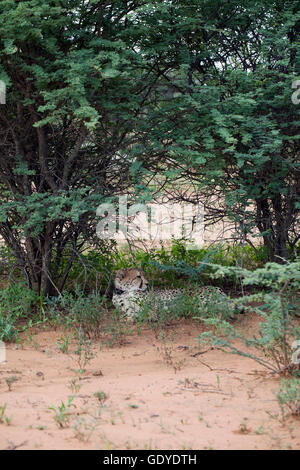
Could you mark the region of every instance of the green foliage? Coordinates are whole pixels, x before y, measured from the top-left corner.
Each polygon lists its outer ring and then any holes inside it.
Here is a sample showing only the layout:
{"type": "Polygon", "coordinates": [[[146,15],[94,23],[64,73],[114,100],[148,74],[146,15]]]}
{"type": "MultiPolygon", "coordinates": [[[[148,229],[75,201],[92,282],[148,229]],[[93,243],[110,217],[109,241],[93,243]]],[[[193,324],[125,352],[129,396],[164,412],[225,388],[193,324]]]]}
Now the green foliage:
{"type": "Polygon", "coordinates": [[[94,395],[100,403],[102,406],[107,399],[108,399],[108,395],[103,391],[97,391],[99,392],[95,392],[94,395]]]}
{"type": "Polygon", "coordinates": [[[51,302],[51,299],[48,303],[47,318],[51,321],[55,320],[55,324],[61,324],[67,327],[73,328],[77,331],[82,331],[85,336],[94,338],[98,338],[101,331],[100,326],[107,314],[107,299],[95,292],[86,295],[78,288],[75,294],[66,292],[63,296],[51,302]]]}
{"type": "Polygon", "coordinates": [[[292,363],[292,341],[300,339],[300,329],[297,323],[297,315],[299,315],[299,298],[292,294],[299,292],[300,282],[300,263],[297,261],[292,263],[284,265],[273,263],[267,263],[265,267],[252,272],[245,270],[233,268],[216,267],[215,276],[225,276],[233,270],[238,271],[238,275],[243,277],[243,284],[259,286],[261,290],[254,294],[242,297],[236,300],[237,304],[243,306],[246,310],[253,311],[263,320],[259,323],[258,332],[252,338],[243,336],[226,321],[220,322],[214,319],[205,320],[208,324],[213,325],[222,336],[216,336],[211,332],[207,332],[201,335],[200,342],[207,341],[229,350],[233,353],[252,358],[273,372],[292,372],[299,367],[292,363]],[[259,355],[241,349],[232,343],[238,338],[246,347],[257,351],[259,355]]]}
{"type": "Polygon", "coordinates": [[[49,409],[54,412],[54,419],[56,423],[59,428],[65,428],[69,427],[69,425],[71,417],[71,411],[72,403],[75,397],[73,394],[68,400],[67,404],[66,405],[63,401],[58,407],[52,406],[49,409]]]}
{"type": "Polygon", "coordinates": [[[22,321],[26,320],[30,316],[32,316],[32,312],[39,299],[35,292],[27,288],[24,283],[19,282],[15,284],[10,284],[4,289],[0,290],[0,340],[11,342],[19,340],[19,332],[24,329],[21,325],[22,321]]]}
{"type": "Polygon", "coordinates": [[[11,422],[11,417],[6,416],[6,412],[7,404],[6,402],[1,408],[0,406],[0,424],[5,424],[9,425],[11,422]]]}
{"type": "Polygon", "coordinates": [[[13,376],[7,377],[5,380],[7,384],[9,392],[10,391],[12,390],[12,384],[16,382],[17,381],[18,381],[17,375],[16,377],[15,375],[13,376]]]}
{"type": "Polygon", "coordinates": [[[92,349],[92,342],[80,328],[77,331],[76,348],[74,353],[76,362],[78,367],[76,371],[81,375],[85,372],[85,368],[88,363],[95,357],[95,355],[92,349]]]}
{"type": "Polygon", "coordinates": [[[14,255],[12,250],[5,244],[1,244],[0,249],[0,273],[1,275],[6,276],[16,270],[16,259],[14,255]]]}
{"type": "MultiPolygon", "coordinates": [[[[243,308],[247,309],[247,302],[264,300],[264,306],[259,307],[267,319],[264,328],[271,331],[267,334],[275,336],[278,329],[277,320],[269,318],[268,310],[274,311],[275,298],[272,291],[278,290],[286,276],[292,279],[286,287],[284,299],[289,299],[287,306],[289,313],[296,313],[297,303],[298,268],[296,264],[281,266],[269,263],[265,268],[253,272],[234,267],[239,264],[239,249],[227,245],[189,250],[184,241],[177,240],[170,245],[144,252],[140,249],[133,254],[129,250],[110,251],[107,257],[100,251],[82,253],[82,263],[75,264],[70,279],[71,292],[65,291],[61,296],[42,299],[20,282],[0,291],[0,337],[6,341],[18,341],[20,332],[33,325],[45,320],[55,327],[60,325],[75,332],[80,331],[89,338],[100,338],[112,345],[123,343],[131,330],[120,312],[114,311],[110,313],[110,301],[98,292],[106,290],[113,277],[113,272],[120,268],[138,265],[142,266],[153,286],[164,288],[179,287],[184,290],[172,302],[162,302],[150,294],[147,299],[141,302],[138,322],[153,320],[162,324],[181,318],[206,319],[229,319],[243,308]],[[262,287],[273,288],[271,292],[256,293],[241,300],[234,300],[216,292],[205,300],[201,299],[197,292],[198,285],[215,283],[220,285],[233,286],[237,279],[242,279],[244,275],[244,287],[249,286],[254,290],[262,287]],[[96,291],[96,280],[94,276],[87,277],[88,294],[74,282],[84,279],[85,273],[83,263],[87,266],[89,262],[100,276],[96,291]],[[216,271],[215,259],[221,262],[216,271]],[[32,319],[32,310],[37,311],[32,319]],[[34,306],[39,302],[39,310],[34,306]],[[189,293],[185,290],[189,284],[189,293]]],[[[244,246],[249,255],[248,261],[250,267],[260,265],[259,256],[264,253],[264,248],[256,250],[244,246]]],[[[70,336],[64,333],[57,344],[63,353],[68,351],[70,336]]]]}
{"type": "Polygon", "coordinates": [[[164,300],[159,297],[155,291],[148,294],[146,298],[140,300],[140,302],[137,319],[137,323],[147,322],[153,323],[154,327],[160,326],[182,318],[189,318],[198,321],[202,321],[207,318],[220,320],[224,319],[228,320],[233,318],[234,314],[239,311],[234,302],[224,294],[219,292],[217,289],[211,288],[209,293],[204,291],[200,293],[196,286],[194,286],[194,292],[192,287],[188,291],[184,289],[181,291],[164,300]]]}
{"type": "MultiPolygon", "coordinates": [[[[80,285],[82,289],[85,293],[90,293],[93,291],[98,291],[105,292],[109,287],[111,280],[111,275],[114,265],[118,263],[117,259],[118,253],[115,246],[115,242],[111,241],[107,241],[107,242],[98,247],[92,247],[88,245],[81,251],[80,256],[76,256],[69,271],[68,278],[64,287],[66,291],[76,291],[76,286],[80,285]]],[[[60,268],[60,274],[62,275],[65,271],[72,255],[72,249],[71,251],[67,249],[62,258],[60,268]]]]}
{"type": "Polygon", "coordinates": [[[280,391],[276,394],[277,400],[284,414],[287,409],[292,415],[300,416],[300,379],[295,377],[294,378],[288,379],[282,378],[280,384],[280,391]]]}
{"type": "MultiPolygon", "coordinates": [[[[46,317],[53,326],[59,325],[72,330],[77,339],[78,349],[78,356],[84,353],[86,347],[91,344],[92,339],[102,339],[103,342],[111,346],[118,344],[124,344],[126,336],[132,332],[126,320],[120,312],[110,309],[111,305],[108,299],[97,292],[92,292],[86,295],[81,289],[77,288],[74,294],[66,292],[59,298],[49,299],[46,308],[46,317]]],[[[63,335],[58,344],[62,352],[67,352],[70,336],[63,335]]]]}
{"type": "Polygon", "coordinates": [[[121,312],[114,310],[111,314],[107,316],[103,324],[102,331],[102,342],[107,345],[112,347],[116,345],[116,344],[121,346],[127,343],[126,337],[132,333],[132,327],[128,324],[127,320],[121,312]]]}
{"type": "MultiPolygon", "coordinates": [[[[75,276],[83,254],[89,248],[101,245],[95,233],[97,207],[103,203],[115,203],[119,194],[129,193],[130,204],[150,199],[163,188],[191,188],[196,200],[205,203],[208,219],[218,221],[226,217],[236,223],[238,239],[245,241],[249,235],[261,236],[270,258],[278,260],[295,255],[297,219],[299,215],[299,107],[293,103],[291,85],[299,72],[299,0],[284,2],[246,0],[242,5],[236,0],[224,2],[194,0],[192,5],[184,0],[167,0],[163,2],[119,1],[97,2],[38,0],[3,0],[0,6],[0,78],[7,86],[7,105],[1,105],[0,134],[0,170],[1,176],[0,232],[16,259],[21,273],[26,272],[30,285],[38,294],[51,295],[61,293],[72,270],[75,276]]],[[[188,275],[188,269],[177,250],[177,264],[173,266],[188,275]]],[[[82,262],[84,285],[88,279],[89,254],[87,266],[82,262]]],[[[175,280],[175,270],[166,272],[170,282],[175,280]]],[[[166,262],[162,251],[158,262],[166,262]]]]}
{"type": "MultiPolygon", "coordinates": [[[[168,159],[164,169],[173,176],[177,190],[185,181],[190,181],[195,203],[200,200],[205,204],[207,220],[211,222],[226,217],[235,222],[239,239],[246,240],[248,236],[260,236],[269,252],[270,259],[279,262],[294,253],[297,240],[297,222],[299,218],[299,119],[300,107],[292,102],[292,84],[299,74],[299,0],[282,2],[246,0],[242,5],[234,0],[225,2],[197,1],[190,5],[183,2],[164,2],[164,9],[156,5],[150,13],[145,6],[143,19],[151,16],[154,25],[160,23],[165,35],[160,47],[168,43],[169,47],[164,57],[164,76],[174,91],[171,99],[160,100],[160,106],[154,106],[149,113],[149,153],[153,144],[166,150],[168,159]],[[176,40],[170,41],[173,32],[169,15],[173,12],[177,33],[176,40]]],[[[152,38],[159,32],[153,27],[152,38]]]]}
{"type": "Polygon", "coordinates": [[[7,106],[1,107],[0,134],[0,158],[1,180],[0,233],[15,255],[21,270],[26,272],[33,289],[46,295],[61,293],[74,260],[81,258],[82,248],[89,244],[95,248],[104,243],[98,240],[95,232],[97,223],[96,212],[101,203],[115,202],[117,195],[133,187],[138,178],[141,192],[146,190],[146,181],[141,182],[141,175],[147,175],[147,169],[141,168],[137,150],[145,130],[143,126],[145,109],[152,99],[152,89],[161,72],[149,63],[150,56],[157,62],[155,49],[160,50],[160,45],[147,44],[150,18],[137,14],[143,5],[127,2],[111,2],[100,7],[93,1],[83,6],[81,0],[54,2],[50,0],[29,0],[21,3],[17,0],[5,0],[0,6],[0,77],[7,85],[7,106]],[[7,131],[11,136],[3,146],[7,131]]]}
{"type": "Polygon", "coordinates": [[[178,294],[168,301],[164,301],[158,298],[155,294],[150,292],[146,299],[141,300],[136,321],[140,323],[146,322],[151,324],[156,328],[159,326],[167,324],[180,318],[186,318],[191,316],[193,312],[197,311],[197,300],[194,298],[184,294],[178,294]]]}
{"type": "MultiPolygon", "coordinates": [[[[118,251],[112,255],[112,263],[114,271],[123,268],[132,267],[137,265],[142,267],[151,284],[156,287],[186,287],[187,283],[207,284],[214,270],[212,265],[217,264],[221,266],[230,267],[242,266],[249,269],[254,269],[262,266],[268,259],[267,249],[263,246],[253,247],[249,245],[242,247],[237,245],[223,244],[217,244],[210,247],[206,247],[191,249],[187,248],[187,242],[183,240],[174,240],[169,244],[163,245],[158,248],[153,248],[147,251],[137,249],[133,254],[125,248],[118,251]],[[241,263],[241,256],[243,252],[243,258],[241,263]]],[[[237,279],[236,273],[231,271],[225,279],[217,279],[216,284],[233,285],[237,279]]]]}
{"type": "Polygon", "coordinates": [[[56,343],[59,347],[60,351],[65,354],[67,354],[69,350],[69,342],[72,336],[72,334],[71,334],[66,337],[63,335],[61,335],[60,339],[56,343]]]}

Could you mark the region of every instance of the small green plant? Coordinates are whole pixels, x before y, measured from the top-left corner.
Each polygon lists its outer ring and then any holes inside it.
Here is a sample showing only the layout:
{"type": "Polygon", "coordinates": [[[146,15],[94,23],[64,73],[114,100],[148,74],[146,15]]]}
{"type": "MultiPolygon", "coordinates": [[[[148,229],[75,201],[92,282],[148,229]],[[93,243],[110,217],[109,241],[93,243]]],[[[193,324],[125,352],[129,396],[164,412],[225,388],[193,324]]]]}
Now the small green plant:
{"type": "Polygon", "coordinates": [[[71,410],[72,403],[75,397],[73,394],[68,400],[67,404],[66,405],[63,401],[58,407],[53,406],[48,409],[52,410],[54,413],[54,419],[59,428],[65,428],[69,427],[71,415],[72,414],[70,410],[71,410]]]}
{"type": "Polygon", "coordinates": [[[281,409],[282,414],[283,418],[290,414],[296,416],[300,416],[300,379],[296,377],[289,379],[282,378],[280,384],[280,389],[276,396],[278,402],[281,409]]]}
{"type": "Polygon", "coordinates": [[[1,424],[5,424],[9,425],[11,422],[12,418],[5,415],[7,406],[6,402],[1,408],[0,406],[0,422],[1,424]]]}
{"type": "Polygon", "coordinates": [[[98,400],[103,407],[104,402],[108,399],[108,395],[103,391],[98,391],[100,392],[95,392],[94,395],[98,400]]]}
{"type": "Polygon", "coordinates": [[[255,434],[260,435],[264,434],[265,432],[265,430],[264,425],[261,425],[255,432],[255,434]]]}
{"type": "Polygon", "coordinates": [[[245,434],[247,434],[252,431],[251,430],[248,426],[248,418],[244,418],[242,422],[240,424],[239,429],[240,433],[245,434]]]}
{"type": "Polygon", "coordinates": [[[73,379],[69,381],[68,387],[74,395],[80,391],[82,385],[79,383],[78,382],[76,378],[73,379]]]}
{"type": "Polygon", "coordinates": [[[75,423],[72,427],[74,431],[75,438],[85,443],[89,441],[92,435],[96,429],[98,425],[98,424],[95,420],[91,419],[88,421],[81,417],[77,417],[75,423]]]}
{"type": "Polygon", "coordinates": [[[66,337],[63,335],[62,334],[60,338],[56,343],[59,347],[60,351],[65,354],[68,354],[69,349],[69,345],[70,339],[71,339],[73,335],[71,334],[66,337]]]}
{"type": "Polygon", "coordinates": [[[16,382],[17,380],[18,382],[18,377],[16,376],[11,376],[5,379],[8,387],[9,391],[12,391],[12,384],[16,382]]]}
{"type": "Polygon", "coordinates": [[[75,355],[74,359],[78,366],[76,370],[81,376],[85,371],[86,365],[96,356],[92,349],[92,341],[86,337],[83,331],[80,329],[75,333],[77,334],[75,355]]]}

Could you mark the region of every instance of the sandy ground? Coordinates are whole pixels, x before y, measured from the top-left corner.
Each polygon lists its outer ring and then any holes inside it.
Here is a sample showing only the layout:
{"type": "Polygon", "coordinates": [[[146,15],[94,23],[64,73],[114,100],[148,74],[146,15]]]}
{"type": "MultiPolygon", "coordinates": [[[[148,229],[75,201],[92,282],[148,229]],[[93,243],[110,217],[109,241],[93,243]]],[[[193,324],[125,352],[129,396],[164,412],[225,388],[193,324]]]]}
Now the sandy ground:
{"type": "MultiPolygon", "coordinates": [[[[275,394],[279,387],[279,378],[268,374],[257,362],[214,349],[197,355],[196,339],[204,327],[186,322],[180,322],[169,327],[166,333],[168,340],[164,342],[149,329],[145,328],[139,333],[135,331],[126,338],[126,344],[112,347],[100,346],[100,342],[93,342],[93,352],[97,355],[89,362],[79,381],[74,351],[75,346],[71,340],[69,354],[62,353],[56,343],[63,331],[35,331],[31,341],[26,337],[21,345],[8,345],[7,350],[7,362],[0,365],[0,410],[5,403],[4,423],[0,424],[0,449],[139,449],[158,450],[177,449],[300,449],[300,419],[292,418],[282,421],[275,394]],[[67,406],[68,400],[72,393],[76,395],[71,404],[65,411],[61,428],[55,420],[55,412],[62,403],[67,406]],[[93,395],[98,392],[106,394],[107,398],[102,403],[93,395]],[[11,383],[9,392],[6,378],[11,383]]],[[[249,328],[252,319],[243,320],[249,328]]]]}

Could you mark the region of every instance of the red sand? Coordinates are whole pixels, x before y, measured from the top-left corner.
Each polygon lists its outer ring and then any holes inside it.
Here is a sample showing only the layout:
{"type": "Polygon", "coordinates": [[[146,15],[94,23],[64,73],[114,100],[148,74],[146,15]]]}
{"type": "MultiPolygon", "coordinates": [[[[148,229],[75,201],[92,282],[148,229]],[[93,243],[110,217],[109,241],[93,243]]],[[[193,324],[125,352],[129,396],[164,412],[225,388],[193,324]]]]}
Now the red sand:
{"type": "MultiPolygon", "coordinates": [[[[153,450],[180,449],[300,449],[300,419],[290,418],[282,423],[280,410],[274,393],[279,389],[279,377],[268,374],[260,365],[249,359],[225,353],[215,349],[200,355],[192,356],[198,351],[195,340],[204,328],[187,322],[182,322],[167,328],[168,340],[164,346],[151,330],[144,328],[140,334],[134,333],[126,338],[127,344],[110,348],[100,346],[100,342],[93,342],[93,352],[98,355],[88,364],[81,380],[77,381],[81,386],[68,411],[66,427],[60,429],[54,419],[55,413],[50,407],[58,407],[62,401],[67,404],[68,398],[73,393],[69,387],[70,381],[77,377],[74,350],[75,345],[71,342],[69,354],[63,354],[55,342],[61,337],[62,331],[35,331],[34,344],[23,338],[23,345],[7,345],[7,362],[0,365],[0,407],[7,403],[5,415],[11,418],[10,424],[0,424],[0,449],[146,449],[153,450]],[[94,394],[96,392],[104,392],[109,396],[102,406],[94,394]],[[6,379],[13,376],[17,378],[8,390],[6,379]]],[[[248,318],[243,321],[247,327],[255,325],[255,321],[248,318]]]]}

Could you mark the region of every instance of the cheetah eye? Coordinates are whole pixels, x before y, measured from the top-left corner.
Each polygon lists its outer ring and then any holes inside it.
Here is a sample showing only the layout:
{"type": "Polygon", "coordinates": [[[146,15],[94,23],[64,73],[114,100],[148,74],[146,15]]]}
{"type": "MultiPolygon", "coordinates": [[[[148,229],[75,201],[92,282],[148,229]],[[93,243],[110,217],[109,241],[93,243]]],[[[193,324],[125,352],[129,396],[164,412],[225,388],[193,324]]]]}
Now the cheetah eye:
{"type": "Polygon", "coordinates": [[[137,275],[137,278],[141,278],[141,275],[137,275]]]}

